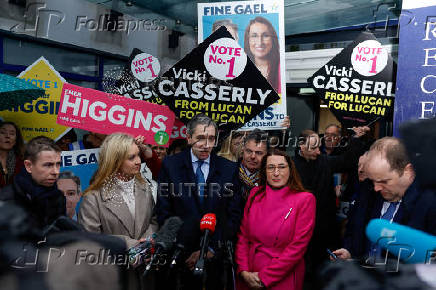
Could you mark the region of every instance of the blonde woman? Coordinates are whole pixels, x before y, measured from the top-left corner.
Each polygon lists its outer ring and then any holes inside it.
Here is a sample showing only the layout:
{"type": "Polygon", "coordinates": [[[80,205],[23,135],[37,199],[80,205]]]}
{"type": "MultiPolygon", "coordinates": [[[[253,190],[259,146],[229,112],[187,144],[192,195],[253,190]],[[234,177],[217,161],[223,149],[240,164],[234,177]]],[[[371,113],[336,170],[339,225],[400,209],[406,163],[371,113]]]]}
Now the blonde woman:
{"type": "MultiPolygon", "coordinates": [[[[134,138],[125,134],[116,133],[107,137],[102,144],[99,159],[99,167],[89,188],[85,191],[79,214],[78,220],[88,231],[114,235],[125,240],[128,249],[136,245],[157,230],[157,224],[152,214],[155,205],[149,183],[143,179],[140,173],[141,162],[140,157],[140,150],[134,138]]],[[[140,282],[139,275],[134,275],[130,272],[128,289],[139,289],[140,282]]]]}
{"type": "Polygon", "coordinates": [[[226,138],[223,142],[220,150],[217,154],[217,155],[225,158],[231,161],[237,162],[239,158],[241,155],[241,145],[244,134],[241,132],[232,132],[232,134],[226,138]]]}

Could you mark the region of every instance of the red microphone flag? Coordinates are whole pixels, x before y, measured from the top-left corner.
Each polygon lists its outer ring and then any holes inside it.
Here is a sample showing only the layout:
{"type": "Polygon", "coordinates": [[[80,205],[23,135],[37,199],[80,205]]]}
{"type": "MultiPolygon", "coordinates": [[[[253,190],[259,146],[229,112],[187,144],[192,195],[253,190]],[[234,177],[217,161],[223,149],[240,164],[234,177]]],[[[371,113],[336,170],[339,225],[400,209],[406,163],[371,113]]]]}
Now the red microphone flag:
{"type": "Polygon", "coordinates": [[[213,213],[207,213],[209,214],[205,214],[201,220],[200,225],[201,232],[202,231],[208,230],[212,233],[214,232],[216,224],[216,215],[213,213]]]}

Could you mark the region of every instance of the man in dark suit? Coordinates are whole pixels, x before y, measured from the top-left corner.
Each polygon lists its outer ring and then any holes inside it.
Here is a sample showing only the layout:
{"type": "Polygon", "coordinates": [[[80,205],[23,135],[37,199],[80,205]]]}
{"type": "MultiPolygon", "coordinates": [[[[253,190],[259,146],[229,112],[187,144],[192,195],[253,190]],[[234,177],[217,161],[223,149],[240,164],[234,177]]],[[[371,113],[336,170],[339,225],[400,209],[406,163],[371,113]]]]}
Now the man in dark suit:
{"type": "Polygon", "coordinates": [[[364,169],[366,175],[372,182],[374,186],[373,190],[364,183],[361,187],[350,213],[344,243],[344,247],[333,252],[341,259],[359,258],[373,264],[377,257],[384,260],[379,249],[366,238],[365,231],[367,225],[371,219],[384,219],[405,225],[431,234],[436,236],[436,198],[433,192],[422,191],[418,190],[414,168],[408,158],[404,146],[399,139],[392,137],[386,137],[376,141],[372,146],[366,157],[364,169]]]}
{"type": "MultiPolygon", "coordinates": [[[[238,178],[238,169],[237,164],[211,153],[217,137],[217,126],[210,118],[204,115],[197,115],[187,124],[187,139],[190,149],[168,157],[163,161],[158,180],[159,185],[158,189],[157,214],[159,224],[162,225],[166,219],[172,216],[179,216],[184,222],[183,226],[180,231],[179,240],[184,246],[186,257],[185,264],[191,272],[199,258],[200,252],[199,248],[201,235],[200,228],[200,221],[205,213],[215,213],[217,218],[216,228],[209,245],[208,258],[216,257],[211,264],[219,267],[219,253],[223,242],[234,239],[238,230],[241,216],[240,199],[240,188],[238,178]]],[[[199,289],[201,285],[200,279],[196,279],[189,270],[183,277],[184,289],[199,289]]],[[[218,289],[219,284],[216,268],[207,271],[208,276],[207,289],[218,289]]]]}

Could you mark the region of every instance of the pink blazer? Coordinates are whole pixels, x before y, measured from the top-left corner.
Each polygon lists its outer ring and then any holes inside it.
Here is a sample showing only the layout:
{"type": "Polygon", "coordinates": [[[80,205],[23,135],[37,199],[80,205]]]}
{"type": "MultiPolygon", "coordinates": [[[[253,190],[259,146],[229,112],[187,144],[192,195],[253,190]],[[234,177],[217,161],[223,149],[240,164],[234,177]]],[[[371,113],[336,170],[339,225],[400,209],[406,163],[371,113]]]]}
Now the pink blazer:
{"type": "MultiPolygon", "coordinates": [[[[268,289],[281,290],[302,289],[305,269],[304,262],[304,255],[312,235],[315,223],[315,217],[316,203],[315,198],[311,193],[291,191],[288,187],[273,191],[268,185],[265,196],[261,199],[257,196],[248,212],[249,201],[258,187],[252,189],[244,212],[235,253],[238,274],[242,271],[259,272],[259,277],[268,289]]],[[[249,289],[242,278],[238,278],[237,289],[249,289]]]]}

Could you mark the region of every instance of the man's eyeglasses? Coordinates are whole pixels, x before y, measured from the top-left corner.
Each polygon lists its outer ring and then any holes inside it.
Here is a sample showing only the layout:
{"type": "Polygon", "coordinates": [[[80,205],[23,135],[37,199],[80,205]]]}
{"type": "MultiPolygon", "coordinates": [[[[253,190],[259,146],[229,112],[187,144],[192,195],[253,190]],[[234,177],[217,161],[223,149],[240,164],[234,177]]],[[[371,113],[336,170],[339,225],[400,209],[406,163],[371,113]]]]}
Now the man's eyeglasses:
{"type": "Polygon", "coordinates": [[[276,171],[277,168],[280,172],[282,172],[290,166],[286,165],[280,165],[276,166],[272,165],[268,165],[266,168],[266,171],[271,173],[276,171]]]}
{"type": "Polygon", "coordinates": [[[205,144],[206,142],[214,144],[216,140],[216,136],[211,135],[207,136],[199,135],[201,136],[197,136],[195,140],[197,142],[195,143],[205,144]]]}
{"type": "Polygon", "coordinates": [[[244,152],[248,155],[253,155],[251,154],[256,153],[254,154],[260,157],[263,157],[263,155],[267,154],[263,151],[253,151],[249,149],[244,149],[244,152]]]}

